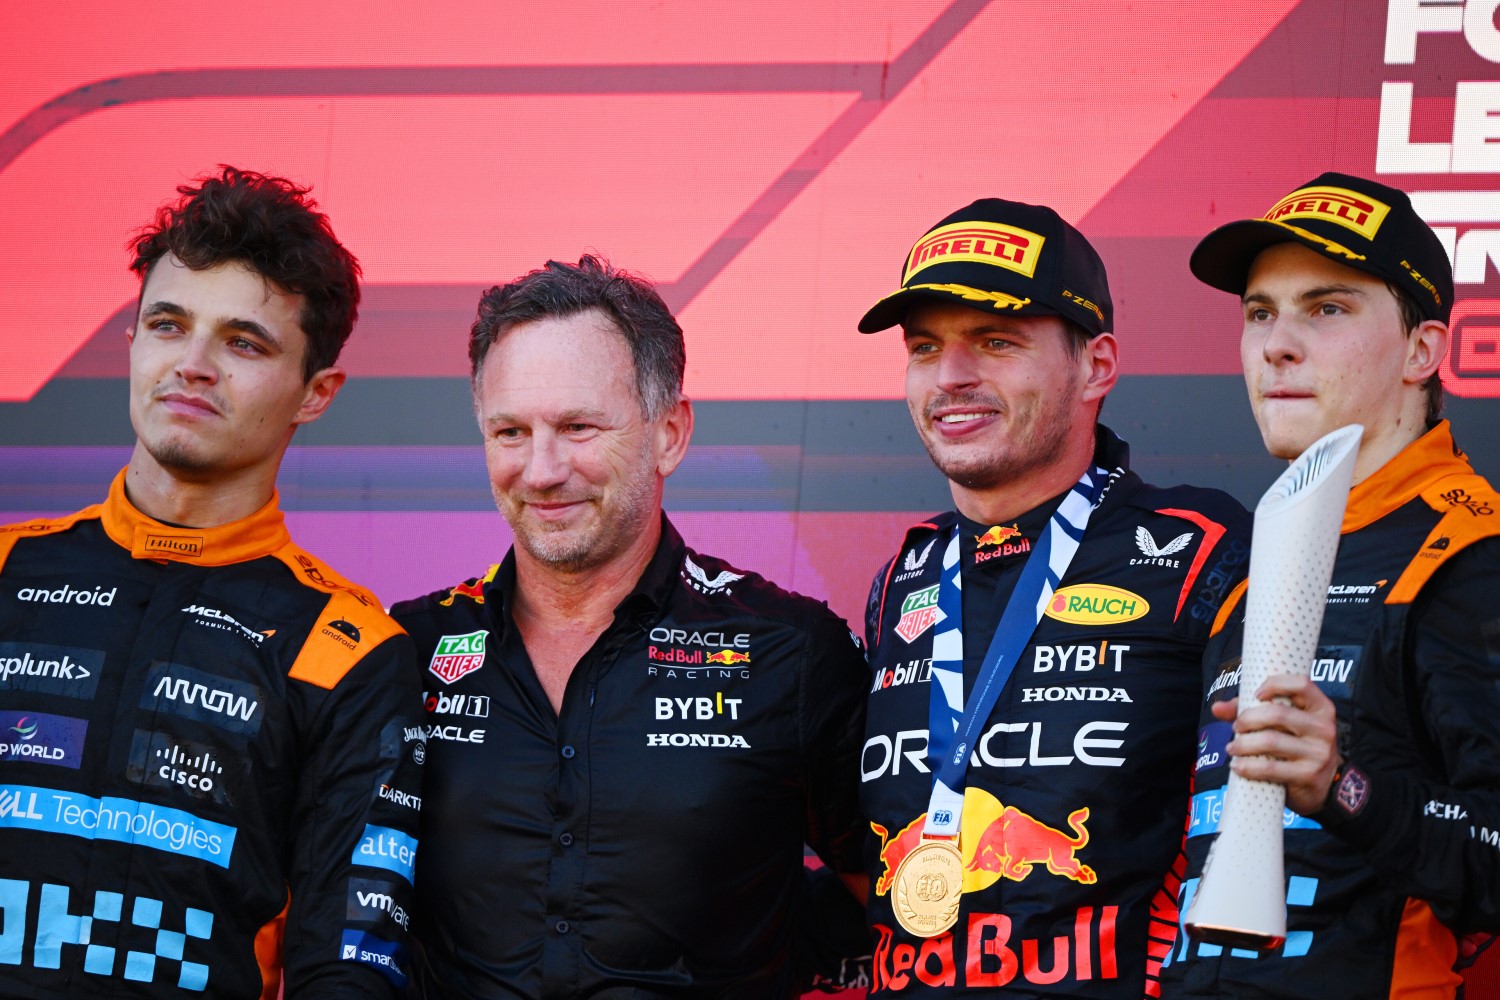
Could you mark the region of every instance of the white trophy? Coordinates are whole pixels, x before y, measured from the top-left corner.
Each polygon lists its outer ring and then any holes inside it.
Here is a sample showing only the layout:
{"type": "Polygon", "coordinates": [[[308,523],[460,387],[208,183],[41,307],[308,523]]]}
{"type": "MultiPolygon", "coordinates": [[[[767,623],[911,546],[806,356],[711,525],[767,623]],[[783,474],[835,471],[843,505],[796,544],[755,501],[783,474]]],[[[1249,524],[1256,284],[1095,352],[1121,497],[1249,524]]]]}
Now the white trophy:
{"type": "MultiPolygon", "coordinates": [[[[1315,652],[1363,426],[1355,424],[1335,430],[1308,447],[1269,488],[1255,509],[1239,689],[1240,712],[1260,703],[1254,694],[1269,676],[1280,674],[1308,676],[1315,652]]],[[[1243,779],[1232,772],[1227,783],[1218,833],[1183,924],[1194,939],[1236,947],[1262,949],[1278,948],[1286,937],[1284,842],[1285,788],[1281,784],[1243,779]]]]}

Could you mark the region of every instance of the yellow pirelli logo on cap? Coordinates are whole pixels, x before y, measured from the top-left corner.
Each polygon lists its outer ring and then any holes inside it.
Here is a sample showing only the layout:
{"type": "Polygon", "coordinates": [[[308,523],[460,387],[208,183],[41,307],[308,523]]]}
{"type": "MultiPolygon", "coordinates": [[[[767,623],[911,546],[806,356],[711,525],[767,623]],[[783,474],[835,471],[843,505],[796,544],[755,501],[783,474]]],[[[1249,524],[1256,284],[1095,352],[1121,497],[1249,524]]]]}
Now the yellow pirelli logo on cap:
{"type": "Polygon", "coordinates": [[[940,227],[923,236],[911,249],[902,284],[907,284],[915,274],[934,264],[962,261],[984,263],[1014,271],[1029,278],[1033,277],[1045,238],[1037,233],[992,222],[961,222],[940,227]]]}
{"type": "Polygon", "coordinates": [[[1372,241],[1390,210],[1389,206],[1373,198],[1348,189],[1318,186],[1301,189],[1285,197],[1264,216],[1267,221],[1280,222],[1298,218],[1327,220],[1358,233],[1372,241]]]}

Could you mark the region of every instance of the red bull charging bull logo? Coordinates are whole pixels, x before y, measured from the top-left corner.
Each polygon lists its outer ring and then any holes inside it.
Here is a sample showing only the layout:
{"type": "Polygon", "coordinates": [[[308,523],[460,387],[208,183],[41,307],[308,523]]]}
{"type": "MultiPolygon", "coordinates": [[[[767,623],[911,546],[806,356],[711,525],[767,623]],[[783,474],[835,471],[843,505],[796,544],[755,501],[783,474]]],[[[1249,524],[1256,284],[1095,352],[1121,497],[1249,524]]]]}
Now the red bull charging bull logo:
{"type": "MultiPolygon", "coordinates": [[[[1001,878],[1023,882],[1039,864],[1048,872],[1086,885],[1097,882],[1097,874],[1076,856],[1090,842],[1086,825],[1090,812],[1088,807],[1077,808],[1066,817],[1071,834],[1047,825],[1019,808],[1005,805],[985,790],[970,787],[965,793],[959,845],[964,862],[964,893],[981,891],[1001,878]]],[[[877,895],[886,895],[902,861],[920,842],[925,817],[923,813],[892,837],[884,826],[871,822],[871,828],[881,840],[880,860],[884,868],[875,885],[877,895]]]]}
{"type": "Polygon", "coordinates": [[[994,559],[1031,552],[1031,542],[1023,536],[1017,522],[1009,526],[999,525],[990,527],[986,532],[975,537],[976,544],[975,565],[994,559]],[[991,548],[995,551],[983,551],[991,548]]]}
{"type": "Polygon", "coordinates": [[[484,576],[473,581],[461,583],[451,588],[447,597],[439,602],[442,606],[448,607],[453,605],[456,598],[462,596],[473,600],[479,604],[484,604],[483,589],[484,584],[492,581],[499,568],[498,563],[490,566],[488,570],[484,576]]]}
{"type": "Polygon", "coordinates": [[[726,649],[705,656],[705,663],[711,664],[732,665],[752,662],[749,653],[742,653],[734,650],[726,649]]]}
{"type": "MultiPolygon", "coordinates": [[[[1076,907],[1070,927],[1052,928],[1050,937],[1028,938],[1022,924],[1004,913],[966,912],[953,931],[927,940],[901,941],[902,932],[879,922],[873,926],[879,937],[873,958],[873,993],[900,992],[920,985],[1000,988],[1014,982],[1049,984],[1119,978],[1115,936],[1118,907],[1108,905],[1076,907]]],[[[1002,879],[1021,882],[1042,872],[1088,886],[1099,878],[1078,856],[1089,844],[1089,807],[1079,807],[1067,815],[1068,832],[1050,825],[980,789],[970,788],[965,793],[959,848],[964,861],[963,888],[965,894],[980,892],[1002,879]]],[[[878,897],[890,893],[896,870],[920,841],[925,814],[893,835],[877,822],[870,825],[881,841],[881,872],[874,885],[878,897]]]]}
{"type": "Polygon", "coordinates": [[[975,537],[976,547],[982,548],[999,546],[1009,541],[1022,538],[1022,534],[1017,523],[1010,526],[999,525],[990,527],[986,532],[975,537]]]}

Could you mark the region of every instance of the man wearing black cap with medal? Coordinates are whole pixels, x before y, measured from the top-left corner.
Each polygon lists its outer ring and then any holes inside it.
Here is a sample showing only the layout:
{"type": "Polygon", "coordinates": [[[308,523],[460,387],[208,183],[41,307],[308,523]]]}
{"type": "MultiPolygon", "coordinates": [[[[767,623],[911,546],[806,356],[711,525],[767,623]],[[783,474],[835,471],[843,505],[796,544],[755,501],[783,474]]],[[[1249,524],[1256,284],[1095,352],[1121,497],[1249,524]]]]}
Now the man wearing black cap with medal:
{"type": "Polygon", "coordinates": [[[1175,930],[1175,875],[1194,754],[1192,707],[1198,695],[1202,649],[1219,606],[1248,561],[1248,516],[1223,493],[1189,487],[1154,489],[1129,470],[1127,445],[1095,421],[1119,374],[1104,264],[1081,234],[1049,208],[985,198],[945,218],[918,240],[904,260],[901,289],[877,303],[859,323],[866,334],[900,324],[907,353],[906,397],[919,435],[950,486],[957,510],[915,526],[873,583],[866,623],[873,673],[862,765],[862,804],[875,834],[868,853],[874,950],[872,995],[1138,997],[1149,990],[1175,930]]]}
{"type": "Polygon", "coordinates": [[[1500,931],[1500,733],[1500,612],[1500,496],[1468,463],[1443,419],[1439,368],[1448,347],[1454,281],[1446,251],[1403,192],[1362,178],[1328,172],[1285,196],[1261,219],[1234,222],[1206,236],[1191,258],[1194,275],[1243,301],[1241,353],[1250,402],[1269,452],[1293,460],[1324,434],[1354,422],[1364,427],[1311,677],[1272,676],[1255,695],[1264,702],[1235,718],[1244,592],[1230,596],[1207,651],[1201,737],[1182,903],[1186,910],[1215,833],[1228,772],[1286,785],[1287,939],[1265,953],[1180,940],[1163,975],[1164,996],[1323,998],[1332,984],[1342,997],[1453,997],[1460,986],[1461,935],[1500,931]]]}

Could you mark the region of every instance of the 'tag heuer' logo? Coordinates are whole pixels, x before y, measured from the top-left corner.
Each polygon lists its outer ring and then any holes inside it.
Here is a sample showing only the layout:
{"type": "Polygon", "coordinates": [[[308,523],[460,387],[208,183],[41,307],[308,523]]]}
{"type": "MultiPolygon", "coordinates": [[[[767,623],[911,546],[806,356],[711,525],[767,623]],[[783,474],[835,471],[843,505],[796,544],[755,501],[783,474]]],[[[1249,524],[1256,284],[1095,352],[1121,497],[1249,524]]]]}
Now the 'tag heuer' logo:
{"type": "Polygon", "coordinates": [[[1022,229],[991,222],[962,222],[940,227],[922,237],[911,249],[902,284],[907,284],[916,273],[933,264],[962,261],[984,263],[1014,271],[1029,278],[1034,275],[1045,238],[1039,234],[1022,229]]]}
{"type": "Polygon", "coordinates": [[[901,615],[895,628],[896,633],[907,643],[912,642],[936,623],[939,614],[938,603],[939,585],[935,584],[929,587],[909,593],[903,601],[901,615]]]}
{"type": "Polygon", "coordinates": [[[1267,221],[1280,222],[1297,218],[1319,219],[1332,222],[1358,233],[1372,241],[1389,212],[1389,206],[1366,195],[1345,188],[1316,186],[1295,191],[1278,202],[1264,217],[1267,221]]]}
{"type": "Polygon", "coordinates": [[[1101,584],[1079,584],[1057,590],[1047,605],[1045,613],[1048,617],[1068,623],[1089,626],[1124,623],[1141,618],[1150,611],[1149,603],[1142,597],[1128,590],[1101,584]]]}
{"type": "Polygon", "coordinates": [[[450,684],[483,667],[485,655],[486,632],[482,629],[467,634],[457,635],[445,635],[440,638],[429,665],[429,670],[442,681],[450,684]]]}

